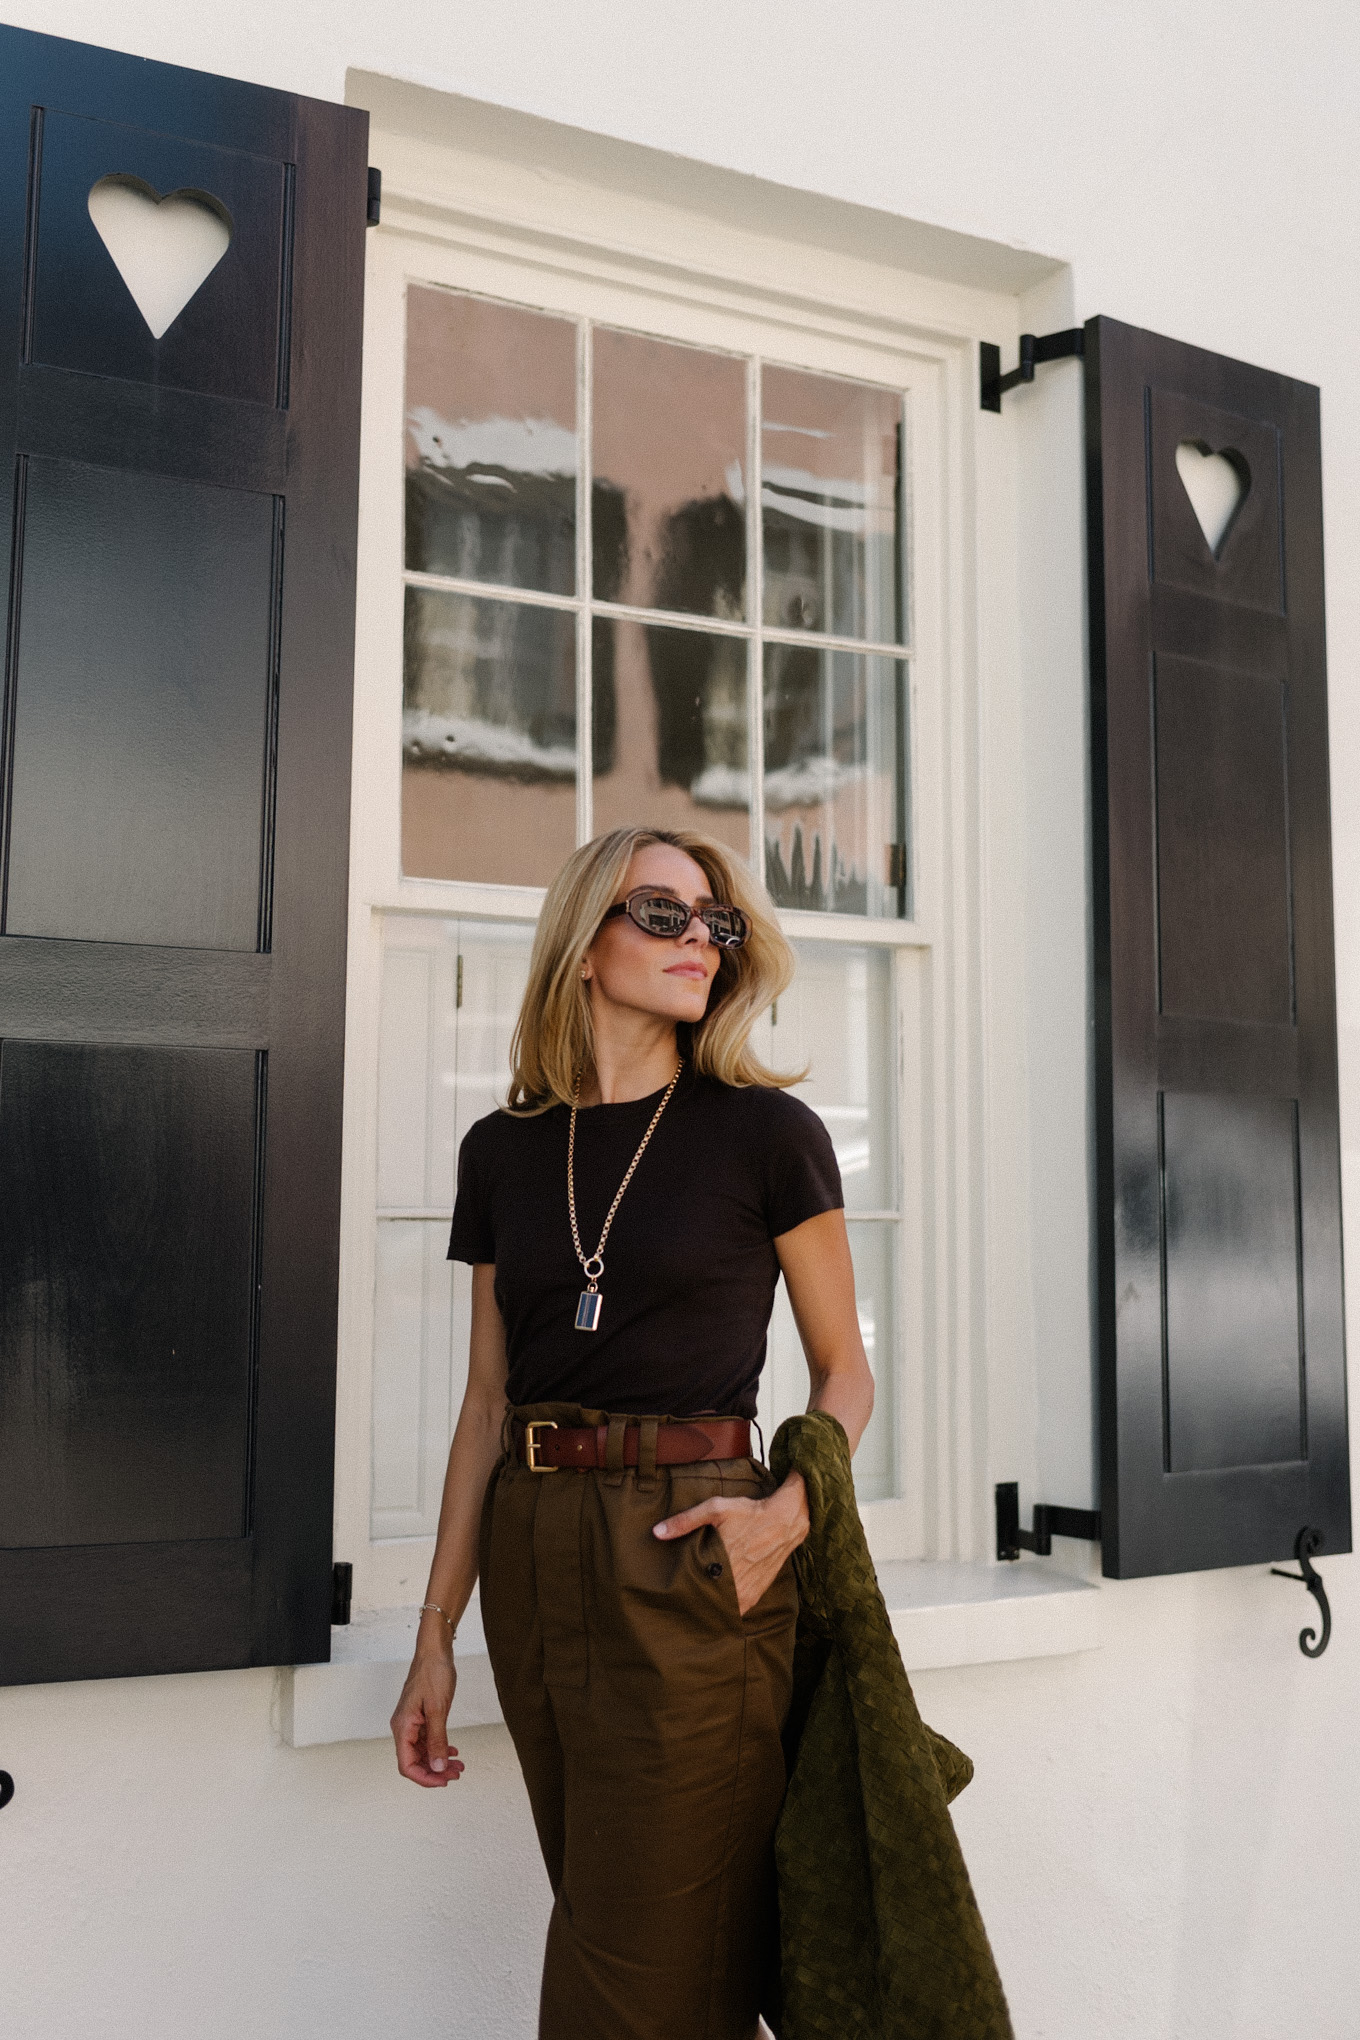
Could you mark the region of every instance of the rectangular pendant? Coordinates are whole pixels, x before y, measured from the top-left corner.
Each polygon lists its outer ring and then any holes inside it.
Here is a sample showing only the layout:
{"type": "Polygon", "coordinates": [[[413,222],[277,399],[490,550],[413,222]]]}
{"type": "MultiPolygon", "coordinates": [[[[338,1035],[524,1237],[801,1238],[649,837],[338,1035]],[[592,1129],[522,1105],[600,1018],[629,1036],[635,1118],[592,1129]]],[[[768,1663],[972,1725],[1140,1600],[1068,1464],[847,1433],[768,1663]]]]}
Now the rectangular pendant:
{"type": "Polygon", "coordinates": [[[594,1332],[598,1327],[602,1303],[602,1297],[599,1292],[586,1291],[580,1294],[575,1320],[575,1328],[579,1331],[594,1332]]]}

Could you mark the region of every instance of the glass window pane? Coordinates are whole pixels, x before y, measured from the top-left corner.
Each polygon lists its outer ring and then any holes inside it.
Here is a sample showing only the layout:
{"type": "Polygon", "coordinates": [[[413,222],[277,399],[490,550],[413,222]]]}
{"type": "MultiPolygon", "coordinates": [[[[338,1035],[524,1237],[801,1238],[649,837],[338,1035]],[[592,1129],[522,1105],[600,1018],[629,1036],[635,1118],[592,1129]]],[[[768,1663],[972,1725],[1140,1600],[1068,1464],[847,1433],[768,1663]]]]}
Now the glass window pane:
{"type": "Polygon", "coordinates": [[[641,336],[597,329],[594,335],[592,536],[594,596],[598,599],[735,620],[745,617],[746,546],[745,534],[746,365],[739,359],[641,336]]]}
{"type": "Polygon", "coordinates": [[[571,613],[408,586],[406,593],[403,747],[402,856],[404,873],[426,877],[540,885],[548,883],[575,844],[576,731],[575,624],[571,613]]]}
{"type": "Polygon", "coordinates": [[[766,884],[779,906],[898,918],[912,912],[908,808],[908,692],[906,663],[881,655],[816,649],[810,645],[765,645],[763,695],[766,884]]]}
{"type": "Polygon", "coordinates": [[[856,1306],[862,1340],[875,1383],[875,1406],[854,1459],[856,1493],[863,1502],[889,1498],[896,1489],[895,1355],[895,1264],[898,1227],[890,1224],[851,1224],[849,1234],[855,1274],[856,1306]]]}
{"type": "Polygon", "coordinates": [[[809,1077],[795,1092],[823,1118],[836,1149],[848,1214],[897,1208],[895,1141],[892,951],[870,945],[797,942],[797,969],[793,982],[757,1026],[752,1038],[757,1051],[770,1066],[781,1071],[809,1070],[809,1077]]]}
{"type": "Polygon", "coordinates": [[[470,1269],[447,1261],[448,1221],[378,1220],[376,1241],[371,1532],[374,1538],[432,1535],[436,1529],[444,1469],[455,1416],[465,1386],[470,1328],[470,1269]]]}
{"type": "MultiPolygon", "coordinates": [[[[893,1312],[897,1226],[890,1224],[850,1224],[849,1233],[855,1276],[857,1314],[867,1357],[875,1379],[875,1408],[853,1461],[856,1492],[861,1503],[885,1499],[896,1492],[895,1343],[893,1312]]],[[[784,1419],[807,1408],[810,1384],[807,1366],[783,1280],[777,1288],[758,1400],[758,1416],[767,1442],[784,1419]]]]}
{"type": "Polygon", "coordinates": [[[442,1172],[441,1198],[452,1198],[458,1146],[473,1122],[504,1104],[509,1083],[511,1042],[527,981],[535,928],[531,925],[482,923],[464,920],[460,925],[461,1001],[458,1012],[457,1065],[450,1108],[448,1074],[440,1075],[446,1102],[432,1108],[432,1116],[441,1128],[453,1119],[435,1162],[442,1172]]]}
{"type": "Polygon", "coordinates": [[[595,832],[633,823],[701,830],[720,839],[745,859],[750,854],[747,647],[744,639],[597,617],[593,626],[592,739],[595,832]]]}
{"type": "MultiPolygon", "coordinates": [[[[809,1078],[794,1091],[823,1118],[835,1147],[843,1181],[861,1331],[876,1384],[875,1412],[853,1463],[860,1500],[882,1499],[896,1491],[894,1390],[896,1343],[894,1305],[899,1223],[893,1218],[856,1222],[856,1214],[897,1210],[896,1108],[892,952],[872,945],[796,942],[797,970],[792,984],[753,1030],[753,1045],[767,1063],[780,1070],[809,1069],[809,1078]]],[[[806,1364],[783,1283],[778,1289],[760,1398],[760,1418],[768,1430],[806,1405],[809,1385],[806,1364]]]]}
{"type": "Polygon", "coordinates": [[[902,399],[898,393],[844,380],[768,366],[762,376],[763,620],[772,627],[813,630],[883,642],[903,642],[901,494],[902,399]]]}
{"type": "Polygon", "coordinates": [[[457,1149],[469,1125],[505,1099],[510,1042],[526,982],[533,926],[398,915],[385,922],[379,1044],[377,1265],[375,1285],[372,1534],[376,1537],[429,1535],[434,1531],[451,1428],[465,1382],[470,1322],[470,1271],[447,1262],[448,1219],[402,1219],[383,1216],[383,1207],[451,1210],[457,1149]]]}
{"type": "Polygon", "coordinates": [[[412,286],[408,292],[406,384],[406,566],[414,570],[563,594],[575,593],[576,405],[576,329],[573,322],[445,291],[412,286]]]}

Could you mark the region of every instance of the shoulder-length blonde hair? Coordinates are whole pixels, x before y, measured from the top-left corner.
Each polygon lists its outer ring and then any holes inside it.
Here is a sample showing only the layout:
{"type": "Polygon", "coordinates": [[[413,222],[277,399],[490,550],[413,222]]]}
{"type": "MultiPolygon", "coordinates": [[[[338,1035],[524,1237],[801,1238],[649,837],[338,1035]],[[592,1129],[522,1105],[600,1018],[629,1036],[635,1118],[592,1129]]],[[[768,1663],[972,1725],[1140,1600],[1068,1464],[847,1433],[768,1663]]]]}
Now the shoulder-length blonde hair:
{"type": "Polygon", "coordinates": [[[636,827],[617,828],[579,848],[566,862],[549,888],[538,921],[527,984],[511,1047],[513,1071],[507,1102],[508,1111],[529,1116],[572,1101],[576,1082],[594,1060],[589,988],[581,977],[581,963],[617,895],[636,851],[653,844],[668,844],[688,854],[703,870],[714,899],[742,908],[751,928],[743,947],[722,951],[704,1019],[677,1029],[681,1051],[696,1071],[732,1086],[789,1086],[800,1075],[769,1071],[750,1050],[749,1035],[755,1020],[791,982],[795,962],[766,892],[724,846],[703,834],[636,827]]]}

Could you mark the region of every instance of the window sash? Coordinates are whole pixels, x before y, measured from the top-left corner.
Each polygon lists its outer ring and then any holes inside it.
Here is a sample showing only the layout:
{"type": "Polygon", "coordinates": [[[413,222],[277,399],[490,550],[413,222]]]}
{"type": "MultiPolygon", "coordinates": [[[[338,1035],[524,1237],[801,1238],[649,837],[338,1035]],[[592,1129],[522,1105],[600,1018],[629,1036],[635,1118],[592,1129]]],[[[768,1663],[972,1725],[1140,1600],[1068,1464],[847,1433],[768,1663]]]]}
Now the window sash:
{"type": "MultiPolygon", "coordinates": [[[[740,640],[746,644],[749,863],[763,883],[767,871],[764,649],[769,644],[901,663],[906,709],[905,756],[894,760],[896,812],[892,819],[894,856],[903,860],[897,882],[871,870],[876,844],[865,842],[866,879],[870,892],[897,890],[900,912],[883,918],[907,922],[913,918],[918,860],[913,787],[914,561],[911,472],[911,385],[897,379],[843,374],[758,351],[740,354],[746,365],[746,618],[737,620],[606,600],[593,595],[593,336],[597,329],[653,335],[653,328],[577,315],[576,592],[568,595],[409,568],[403,544],[401,586],[554,611],[576,618],[576,841],[583,845],[595,834],[595,788],[592,764],[594,620],[606,618],[646,626],[667,626],[740,640]],[[900,639],[889,640],[778,626],[764,621],[763,444],[762,371],[767,366],[856,383],[891,393],[901,406],[896,540],[900,581],[900,639]]],[[[406,286],[423,290],[453,287],[411,274],[406,286]]],[[[514,309],[541,309],[522,299],[494,299],[514,309]]],[[[829,908],[812,908],[830,917],[868,919],[829,908]]],[[[689,340],[709,353],[732,352],[706,342],[689,340]]],[[[485,294],[458,289],[457,295],[479,297],[485,294]]],[[[462,881],[440,878],[432,882],[445,886],[462,881]]],[[[403,878],[421,881],[424,875],[403,872],[403,878]]]]}
{"type": "MultiPolygon", "coordinates": [[[[444,1466],[465,1383],[471,1319],[470,1270],[445,1260],[457,1152],[467,1128],[505,1096],[510,1038],[527,974],[530,926],[430,915],[388,915],[384,925],[378,1067],[370,1537],[377,1542],[434,1534],[444,1466]]],[[[898,988],[893,952],[880,946],[813,943],[803,948],[793,985],[753,1029],[753,1047],[770,1068],[792,1070],[813,1063],[811,1083],[796,1090],[826,1124],[840,1159],[862,1332],[879,1393],[875,1413],[855,1461],[862,1501],[887,1501],[897,1492],[902,1250],[897,1084],[898,988]]],[[[759,1398],[759,1419],[768,1437],[783,1418],[807,1406],[807,1371],[783,1282],[778,1286],[759,1398]]]]}

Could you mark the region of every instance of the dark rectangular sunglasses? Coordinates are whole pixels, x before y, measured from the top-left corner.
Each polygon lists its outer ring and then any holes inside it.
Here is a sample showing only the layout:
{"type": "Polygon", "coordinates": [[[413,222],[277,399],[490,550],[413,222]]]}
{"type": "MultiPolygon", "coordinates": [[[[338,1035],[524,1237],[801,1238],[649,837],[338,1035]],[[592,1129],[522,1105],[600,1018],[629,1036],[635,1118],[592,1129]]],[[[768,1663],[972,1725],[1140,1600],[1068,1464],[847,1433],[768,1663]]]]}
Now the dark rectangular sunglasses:
{"type": "Polygon", "coordinates": [[[607,911],[604,920],[625,915],[644,933],[660,938],[676,939],[684,934],[693,918],[702,920],[715,947],[733,949],[743,946],[749,934],[748,918],[740,909],[715,903],[700,904],[692,909],[675,896],[640,887],[607,911]]]}

